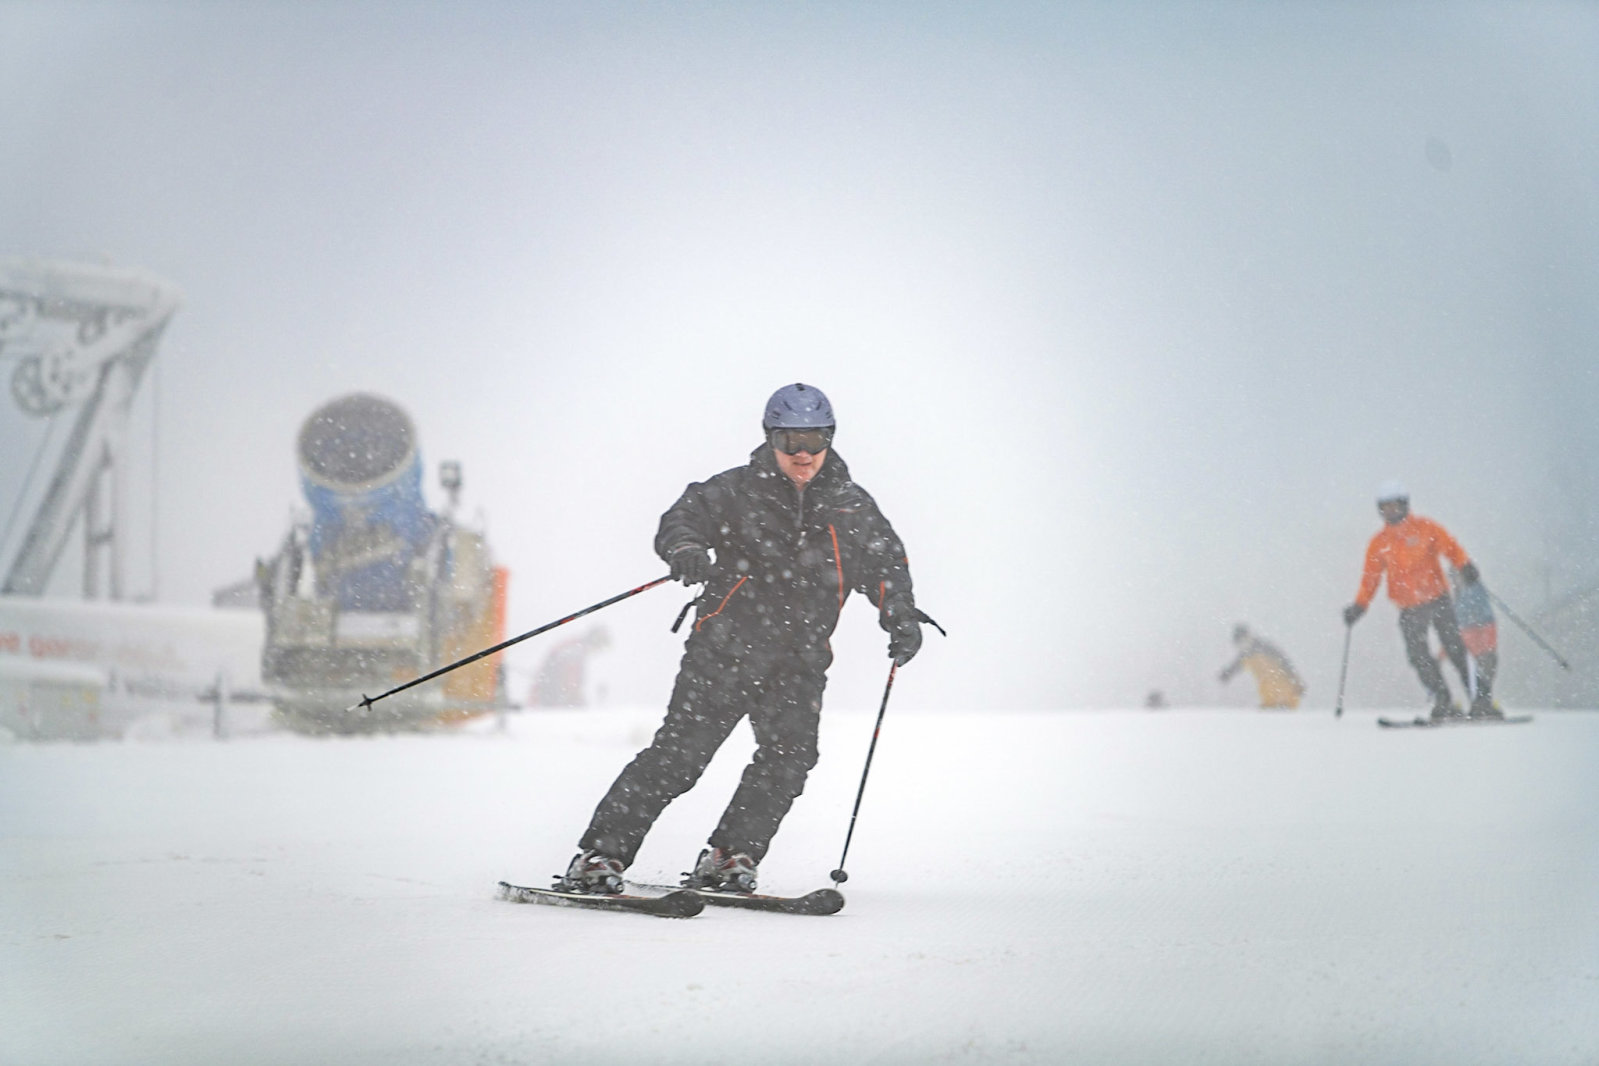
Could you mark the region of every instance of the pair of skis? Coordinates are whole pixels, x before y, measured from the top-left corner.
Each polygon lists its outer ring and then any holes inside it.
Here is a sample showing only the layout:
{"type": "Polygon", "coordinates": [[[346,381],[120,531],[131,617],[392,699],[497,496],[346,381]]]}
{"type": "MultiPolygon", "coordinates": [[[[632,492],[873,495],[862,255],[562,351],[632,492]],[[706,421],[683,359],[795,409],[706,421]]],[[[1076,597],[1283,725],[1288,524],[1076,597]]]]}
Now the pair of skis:
{"type": "Polygon", "coordinates": [[[796,897],[720,892],[659,885],[629,883],[630,892],[616,895],[582,893],[515,885],[502,881],[498,885],[498,898],[512,902],[543,904],[597,910],[628,911],[662,917],[692,917],[698,915],[706,905],[801,915],[819,916],[837,913],[844,905],[844,897],[834,888],[824,888],[796,897]]]}

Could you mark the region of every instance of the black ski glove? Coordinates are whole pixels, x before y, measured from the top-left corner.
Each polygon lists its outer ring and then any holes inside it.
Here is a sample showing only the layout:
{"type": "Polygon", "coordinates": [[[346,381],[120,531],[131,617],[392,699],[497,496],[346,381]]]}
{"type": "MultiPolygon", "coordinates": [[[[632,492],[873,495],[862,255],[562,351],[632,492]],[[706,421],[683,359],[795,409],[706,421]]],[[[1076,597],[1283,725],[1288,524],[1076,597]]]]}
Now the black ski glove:
{"type": "Polygon", "coordinates": [[[1343,610],[1343,616],[1346,626],[1353,626],[1363,615],[1366,611],[1365,607],[1357,603],[1352,603],[1343,610]]]}
{"type": "Polygon", "coordinates": [[[669,557],[671,578],[680,581],[685,585],[699,584],[705,581],[709,575],[711,567],[711,560],[707,549],[696,545],[689,545],[674,550],[669,557]]]}
{"type": "Polygon", "coordinates": [[[920,618],[914,616],[898,620],[890,633],[889,646],[889,655],[897,666],[904,666],[918,653],[923,641],[920,618]]]}
{"type": "Polygon", "coordinates": [[[1468,584],[1476,584],[1480,579],[1480,574],[1474,562],[1469,562],[1459,569],[1459,575],[1463,583],[1468,584]]]}

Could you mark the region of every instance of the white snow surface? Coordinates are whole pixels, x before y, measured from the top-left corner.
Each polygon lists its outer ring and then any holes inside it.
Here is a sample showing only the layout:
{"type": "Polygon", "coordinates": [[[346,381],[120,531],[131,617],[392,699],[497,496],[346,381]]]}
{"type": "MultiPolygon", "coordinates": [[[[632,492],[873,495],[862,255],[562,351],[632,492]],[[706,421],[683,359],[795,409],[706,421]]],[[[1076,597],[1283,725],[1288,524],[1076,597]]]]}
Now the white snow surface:
{"type": "MultiPolygon", "coordinates": [[[[1570,1064],[1599,1062],[1599,713],[1540,712],[1532,725],[1397,732],[1376,729],[1374,713],[1179,711],[900,713],[890,707],[850,853],[846,910],[827,919],[711,910],[689,921],[510,904],[493,898],[497,879],[540,885],[565,864],[596,800],[660,720],[651,709],[530,713],[444,735],[322,740],[284,735],[225,741],[0,746],[0,1063],[408,1063],[1245,1063],[1570,1064]]],[[[765,890],[821,888],[838,860],[875,713],[828,710],[821,763],[760,871],[765,890]]],[[[692,861],[751,748],[742,730],[695,790],[668,809],[633,868],[644,879],[672,878],[692,861]]]]}

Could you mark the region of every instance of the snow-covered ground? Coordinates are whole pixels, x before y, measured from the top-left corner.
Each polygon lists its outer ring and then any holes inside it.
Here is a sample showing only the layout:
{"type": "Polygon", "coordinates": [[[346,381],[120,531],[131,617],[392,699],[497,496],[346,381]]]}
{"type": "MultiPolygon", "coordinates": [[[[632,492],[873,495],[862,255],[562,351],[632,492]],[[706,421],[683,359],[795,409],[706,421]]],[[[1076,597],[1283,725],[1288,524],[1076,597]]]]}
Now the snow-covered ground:
{"type": "MultiPolygon", "coordinates": [[[[910,698],[889,713],[851,852],[847,909],[827,919],[710,911],[688,922],[507,904],[492,898],[498,878],[538,884],[563,865],[599,793],[652,730],[659,711],[548,712],[446,736],[25,745],[0,750],[0,1063],[697,1063],[1596,1063],[1599,1048],[1599,713],[1545,712],[1532,725],[1445,731],[1382,732],[1371,715],[1218,711],[916,714],[910,698]]],[[[828,710],[822,763],[761,871],[770,891],[818,888],[836,863],[872,725],[872,713],[828,710]]],[[[634,870],[648,878],[670,877],[692,860],[749,748],[738,740],[657,827],[634,870]]]]}

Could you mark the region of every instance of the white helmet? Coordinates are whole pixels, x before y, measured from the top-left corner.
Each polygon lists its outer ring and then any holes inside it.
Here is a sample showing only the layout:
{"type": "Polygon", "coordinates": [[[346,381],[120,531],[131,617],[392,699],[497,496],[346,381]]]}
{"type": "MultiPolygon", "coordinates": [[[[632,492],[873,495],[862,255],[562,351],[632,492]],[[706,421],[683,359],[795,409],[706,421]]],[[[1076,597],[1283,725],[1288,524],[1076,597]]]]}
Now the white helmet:
{"type": "Polygon", "coordinates": [[[1409,501],[1409,491],[1402,482],[1396,479],[1388,479],[1379,486],[1376,499],[1379,504],[1391,501],[1409,501]]]}

